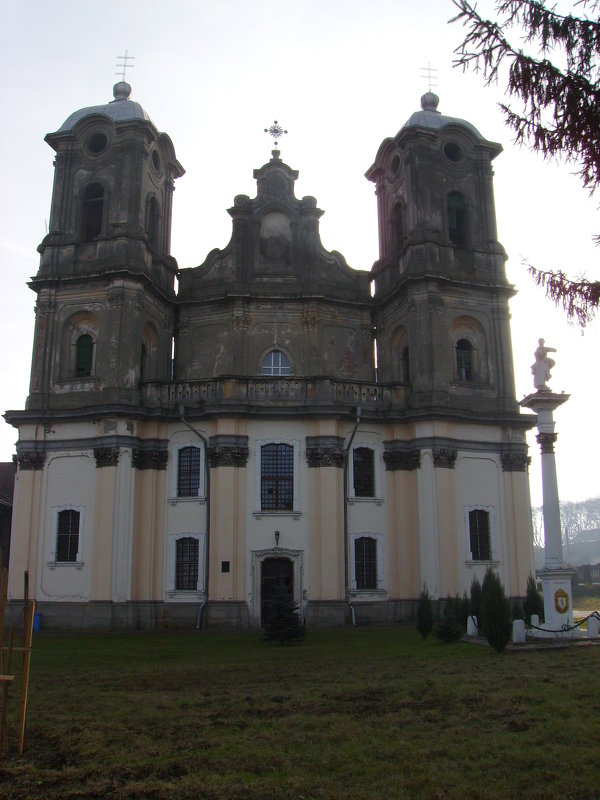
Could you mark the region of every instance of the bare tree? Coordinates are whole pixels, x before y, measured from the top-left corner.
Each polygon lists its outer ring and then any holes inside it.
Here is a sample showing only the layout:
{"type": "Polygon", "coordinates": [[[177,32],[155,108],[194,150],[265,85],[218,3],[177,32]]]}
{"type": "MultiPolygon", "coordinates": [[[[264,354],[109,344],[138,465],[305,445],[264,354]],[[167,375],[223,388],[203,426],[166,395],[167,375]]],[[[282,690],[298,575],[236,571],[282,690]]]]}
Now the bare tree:
{"type": "MultiPolygon", "coordinates": [[[[458,12],[451,22],[462,22],[466,30],[463,42],[457,49],[455,65],[480,71],[487,83],[506,80],[508,94],[521,105],[517,109],[507,104],[500,104],[507,124],[515,133],[517,142],[526,145],[546,158],[560,158],[577,165],[584,186],[592,193],[600,183],[600,31],[599,0],[581,0],[575,3],[581,15],[562,15],[538,0],[498,0],[495,4],[495,20],[484,19],[469,0],[453,0],[458,12]]],[[[584,275],[573,280],[562,270],[541,270],[527,263],[529,271],[538,285],[545,287],[547,295],[565,309],[570,319],[576,318],[583,327],[591,319],[600,302],[600,282],[587,280],[584,275]]]]}

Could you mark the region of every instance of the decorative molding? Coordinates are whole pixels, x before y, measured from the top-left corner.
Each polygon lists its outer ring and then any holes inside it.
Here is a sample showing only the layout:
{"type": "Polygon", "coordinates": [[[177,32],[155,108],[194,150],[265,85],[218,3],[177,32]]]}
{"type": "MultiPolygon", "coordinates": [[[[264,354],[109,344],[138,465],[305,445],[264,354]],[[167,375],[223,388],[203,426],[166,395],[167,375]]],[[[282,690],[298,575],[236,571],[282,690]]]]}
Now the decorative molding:
{"type": "Polygon", "coordinates": [[[249,455],[249,447],[231,446],[222,445],[224,446],[211,446],[208,451],[209,467],[214,468],[223,466],[246,467],[249,455]]]}
{"type": "Polygon", "coordinates": [[[116,466],[118,462],[120,450],[118,447],[97,447],[93,450],[96,463],[96,467],[99,468],[112,466],[116,466]]]}
{"type": "Polygon", "coordinates": [[[537,442],[541,445],[541,454],[554,454],[554,444],[558,437],[557,433],[538,433],[536,437],[537,442]]]}
{"type": "Polygon", "coordinates": [[[433,453],[434,467],[439,468],[454,469],[457,456],[457,450],[453,448],[434,448],[433,453]]]}
{"type": "Polygon", "coordinates": [[[132,466],[137,469],[142,470],[146,469],[165,470],[167,466],[168,458],[168,450],[156,449],[144,450],[137,448],[133,448],[132,453],[132,466]]]}
{"type": "Polygon", "coordinates": [[[409,471],[415,470],[420,468],[421,458],[420,450],[400,451],[402,450],[386,450],[383,455],[386,471],[406,470],[409,471]]]}
{"type": "Polygon", "coordinates": [[[345,454],[342,449],[334,447],[307,447],[306,452],[307,465],[312,468],[316,467],[331,466],[341,468],[344,466],[345,454]]]}
{"type": "Polygon", "coordinates": [[[26,452],[15,456],[20,470],[42,470],[44,467],[46,455],[40,452],[26,452]]]}
{"type": "Polygon", "coordinates": [[[502,469],[506,472],[526,472],[528,467],[531,462],[531,458],[526,453],[520,452],[503,452],[501,455],[502,469]]]}

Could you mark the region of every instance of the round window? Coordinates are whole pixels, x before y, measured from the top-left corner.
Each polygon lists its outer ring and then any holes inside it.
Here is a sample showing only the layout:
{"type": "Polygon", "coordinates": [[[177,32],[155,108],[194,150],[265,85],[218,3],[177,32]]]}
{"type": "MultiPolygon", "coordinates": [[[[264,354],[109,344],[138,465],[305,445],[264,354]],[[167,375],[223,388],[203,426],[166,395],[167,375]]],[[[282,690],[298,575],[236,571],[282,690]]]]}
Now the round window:
{"type": "Polygon", "coordinates": [[[108,142],[108,138],[103,132],[97,132],[92,134],[87,141],[87,147],[90,152],[95,155],[101,153],[107,146],[108,142]]]}
{"type": "Polygon", "coordinates": [[[461,161],[463,157],[463,153],[462,149],[459,144],[453,141],[450,141],[445,143],[443,147],[443,151],[445,155],[448,159],[454,163],[457,163],[461,161]]]}
{"type": "Polygon", "coordinates": [[[156,172],[159,172],[161,168],[161,162],[159,154],[157,150],[153,150],[151,156],[152,164],[156,172]]]}
{"type": "Polygon", "coordinates": [[[390,167],[390,171],[394,176],[398,174],[400,167],[400,158],[398,154],[396,154],[392,160],[390,167]]]}

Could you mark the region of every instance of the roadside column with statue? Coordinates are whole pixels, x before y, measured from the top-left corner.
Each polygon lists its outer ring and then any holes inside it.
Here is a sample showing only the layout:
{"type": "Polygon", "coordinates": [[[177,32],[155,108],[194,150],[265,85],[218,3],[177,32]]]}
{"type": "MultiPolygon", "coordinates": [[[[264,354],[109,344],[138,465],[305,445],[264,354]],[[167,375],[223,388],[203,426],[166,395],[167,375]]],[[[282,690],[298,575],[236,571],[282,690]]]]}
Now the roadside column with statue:
{"type": "Polygon", "coordinates": [[[535,354],[535,361],[531,369],[534,379],[535,392],[525,397],[520,404],[534,411],[538,417],[538,431],[537,440],[541,448],[543,500],[543,513],[545,544],[545,561],[543,570],[538,574],[542,581],[545,619],[545,623],[541,626],[549,631],[563,631],[565,636],[578,636],[580,632],[568,630],[573,624],[571,577],[575,572],[563,561],[561,524],[554,444],[557,439],[553,414],[555,410],[569,399],[569,395],[555,393],[549,388],[550,372],[555,363],[548,354],[556,350],[545,345],[544,339],[540,339],[535,354]]]}

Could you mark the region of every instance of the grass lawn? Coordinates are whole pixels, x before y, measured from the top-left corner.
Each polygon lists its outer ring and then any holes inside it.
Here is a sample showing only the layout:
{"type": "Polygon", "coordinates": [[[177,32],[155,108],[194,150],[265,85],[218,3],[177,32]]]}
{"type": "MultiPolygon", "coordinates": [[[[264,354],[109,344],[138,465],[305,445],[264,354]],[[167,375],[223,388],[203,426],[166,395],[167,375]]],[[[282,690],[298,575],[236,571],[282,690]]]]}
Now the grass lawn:
{"type": "Polygon", "coordinates": [[[22,758],[16,755],[16,691],[12,691],[10,749],[0,766],[0,798],[174,798],[178,800],[392,800],[396,798],[503,798],[597,800],[600,796],[600,690],[598,678],[600,647],[497,654],[488,647],[462,644],[444,645],[431,638],[425,642],[409,629],[349,629],[309,634],[303,644],[289,648],[263,643],[256,633],[169,633],[63,636],[41,633],[34,637],[26,751],[22,758]]]}

